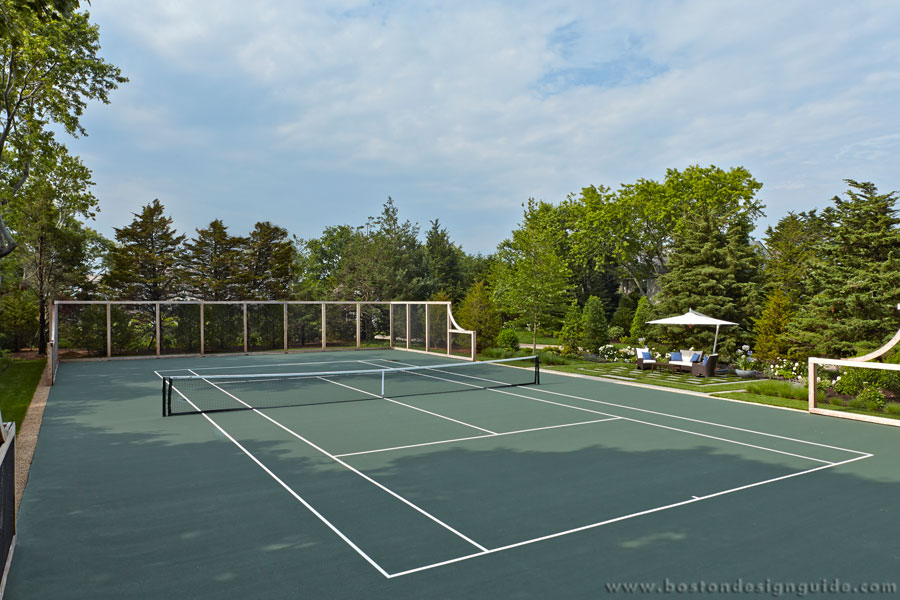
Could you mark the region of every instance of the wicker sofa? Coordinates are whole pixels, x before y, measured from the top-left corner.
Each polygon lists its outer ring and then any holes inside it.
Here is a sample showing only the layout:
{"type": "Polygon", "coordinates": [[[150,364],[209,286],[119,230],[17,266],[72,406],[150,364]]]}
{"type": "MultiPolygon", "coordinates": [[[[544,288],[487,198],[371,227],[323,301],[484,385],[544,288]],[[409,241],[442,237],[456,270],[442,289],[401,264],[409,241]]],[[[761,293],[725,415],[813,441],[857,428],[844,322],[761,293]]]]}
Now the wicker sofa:
{"type": "Polygon", "coordinates": [[[703,351],[681,350],[680,354],[682,359],[676,360],[672,360],[672,356],[674,353],[670,354],[669,363],[671,365],[677,365],[682,372],[692,371],[694,365],[701,362],[703,358],[703,351]],[[692,358],[696,358],[696,360],[692,360],[692,358]]]}
{"type": "Polygon", "coordinates": [[[656,362],[652,357],[652,352],[650,352],[649,348],[635,348],[636,358],[637,356],[636,365],[637,370],[652,370],[656,362]],[[644,359],[643,356],[644,353],[649,353],[651,357],[650,359],[644,359]]]}
{"type": "Polygon", "coordinates": [[[716,375],[718,354],[710,354],[700,362],[694,364],[691,368],[691,372],[694,376],[707,377],[712,377],[716,375]]]}

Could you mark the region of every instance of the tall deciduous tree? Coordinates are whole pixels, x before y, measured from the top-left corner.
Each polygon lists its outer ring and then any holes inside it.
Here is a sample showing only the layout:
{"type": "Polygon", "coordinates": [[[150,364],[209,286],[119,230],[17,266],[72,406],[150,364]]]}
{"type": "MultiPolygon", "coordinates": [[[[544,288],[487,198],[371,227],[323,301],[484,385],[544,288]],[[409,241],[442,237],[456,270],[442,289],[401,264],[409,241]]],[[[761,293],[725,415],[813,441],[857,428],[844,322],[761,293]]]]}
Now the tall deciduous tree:
{"type": "Polygon", "coordinates": [[[555,241],[559,239],[558,223],[547,215],[552,214],[533,199],[529,199],[525,207],[524,218],[518,229],[514,230],[511,238],[503,241],[498,247],[495,279],[494,298],[502,309],[531,328],[535,345],[539,325],[555,327],[569,300],[570,284],[570,271],[556,250],[555,241]]]}
{"type": "Polygon", "coordinates": [[[80,119],[89,100],[99,100],[107,104],[110,91],[126,81],[119,68],[99,58],[99,31],[96,25],[90,25],[88,14],[70,12],[79,4],[70,0],[31,0],[23,2],[0,0],[0,12],[3,34],[0,38],[0,94],[0,165],[3,175],[0,185],[0,258],[12,252],[16,244],[3,219],[6,206],[21,189],[34,166],[34,158],[44,152],[53,139],[47,125],[54,123],[71,135],[85,135],[80,119]]]}
{"type": "Polygon", "coordinates": [[[821,213],[826,224],[823,241],[816,249],[806,287],[808,300],[802,303],[789,328],[792,354],[799,358],[814,354],[832,357],[842,357],[874,349],[883,343],[897,328],[897,306],[900,301],[900,218],[897,213],[898,192],[879,193],[875,185],[869,182],[858,182],[848,179],[846,198],[834,197],[834,204],[821,213]]]}
{"type": "Polygon", "coordinates": [[[177,234],[172,225],[172,219],[164,214],[164,206],[156,199],[135,214],[131,225],[115,229],[115,245],[108,254],[109,269],[103,281],[119,299],[155,301],[172,299],[179,295],[181,279],[178,259],[185,236],[177,234]]]}

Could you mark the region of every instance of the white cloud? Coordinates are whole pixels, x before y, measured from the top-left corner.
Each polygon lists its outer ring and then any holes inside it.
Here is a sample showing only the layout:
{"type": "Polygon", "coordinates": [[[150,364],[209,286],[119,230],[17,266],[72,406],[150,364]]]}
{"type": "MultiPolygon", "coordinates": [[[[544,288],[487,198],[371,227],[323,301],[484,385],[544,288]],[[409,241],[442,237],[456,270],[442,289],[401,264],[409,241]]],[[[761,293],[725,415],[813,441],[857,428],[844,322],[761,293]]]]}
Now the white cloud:
{"type": "MultiPolygon", "coordinates": [[[[891,165],[897,163],[900,122],[895,106],[900,77],[897,43],[892,26],[900,15],[900,4],[871,2],[822,5],[814,2],[656,2],[543,4],[490,2],[400,3],[197,0],[134,1],[98,4],[91,8],[103,34],[115,29],[116,52],[150,55],[134,62],[135,94],[117,94],[112,114],[137,152],[182,155],[187,145],[200,167],[181,187],[219,191],[204,203],[236,214],[263,179],[277,197],[279,180],[313,182],[302,189],[309,198],[332,198],[336,190],[373,188],[365,206],[384,200],[384,188],[409,193],[412,213],[443,206],[466,207],[474,220],[485,210],[499,241],[519,219],[519,203],[530,195],[556,201],[588,184],[615,185],[642,177],[661,178],[666,168],[692,164],[745,165],[766,184],[763,193],[773,218],[842,191],[841,177],[872,178],[885,190],[900,187],[891,165]],[[225,180],[200,184],[195,179],[213,174],[225,180]]],[[[447,224],[455,237],[486,251],[483,238],[458,218],[447,224]]],[[[320,229],[346,217],[316,223],[284,210],[284,226],[320,229]]]]}

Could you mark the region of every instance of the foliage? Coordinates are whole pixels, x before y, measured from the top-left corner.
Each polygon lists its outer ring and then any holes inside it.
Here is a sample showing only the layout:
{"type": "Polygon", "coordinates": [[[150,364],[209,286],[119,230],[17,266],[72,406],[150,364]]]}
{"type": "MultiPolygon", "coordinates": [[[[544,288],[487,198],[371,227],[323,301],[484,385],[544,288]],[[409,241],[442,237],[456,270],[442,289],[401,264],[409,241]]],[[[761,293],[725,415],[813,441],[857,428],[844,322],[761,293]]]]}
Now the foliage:
{"type": "Polygon", "coordinates": [[[515,329],[506,328],[501,330],[497,336],[496,341],[498,347],[510,350],[519,350],[519,341],[515,329]]]}
{"type": "Polygon", "coordinates": [[[620,295],[618,306],[609,322],[610,327],[620,327],[625,332],[630,331],[634,316],[640,296],[638,291],[620,295]]]}
{"type": "Polygon", "coordinates": [[[779,377],[785,379],[802,379],[807,377],[808,365],[804,362],[781,358],[774,360],[766,370],[769,377],[779,377]]]}
{"type": "Polygon", "coordinates": [[[785,381],[763,380],[751,382],[747,384],[747,391],[762,395],[786,398],[791,398],[799,400],[804,400],[808,399],[808,390],[806,386],[800,385],[785,381]]]}
{"type": "Polygon", "coordinates": [[[567,309],[558,338],[561,345],[565,353],[577,352],[579,348],[582,337],[582,312],[576,300],[573,300],[567,309]]]}
{"type": "Polygon", "coordinates": [[[790,324],[787,335],[793,357],[802,358],[811,355],[838,357],[850,356],[877,348],[896,328],[895,308],[900,301],[900,221],[896,211],[897,191],[881,195],[873,183],[846,180],[849,187],[845,198],[835,197],[834,204],[823,211],[823,239],[816,249],[809,275],[804,286],[804,300],[790,324]]]}
{"type": "Polygon", "coordinates": [[[886,402],[883,409],[886,414],[896,415],[900,415],[900,402],[886,402]]]}
{"type": "Polygon", "coordinates": [[[171,217],[164,216],[164,207],[157,199],[143,207],[140,213],[135,213],[131,225],[115,229],[116,243],[108,255],[109,270],[103,282],[115,293],[117,298],[149,301],[164,300],[176,297],[180,293],[181,274],[178,264],[179,253],[185,236],[176,234],[171,217]]]}
{"type": "Polygon", "coordinates": [[[27,291],[19,289],[0,297],[0,347],[15,351],[25,347],[29,347],[36,342],[35,336],[38,326],[38,308],[37,304],[27,291]]]}
{"type": "MultiPolygon", "coordinates": [[[[484,358],[489,359],[500,359],[530,356],[536,354],[530,349],[515,350],[502,348],[488,348],[480,355],[484,358]]],[[[539,359],[541,365],[563,365],[570,364],[577,361],[548,350],[543,350],[536,353],[539,359]]],[[[525,367],[530,367],[534,363],[515,363],[525,367]]]]}
{"type": "Polygon", "coordinates": [[[621,340],[625,333],[624,329],[618,326],[610,326],[608,330],[610,341],[616,341],[621,340]]]}
{"type": "Polygon", "coordinates": [[[184,290],[189,298],[217,301],[240,299],[245,296],[243,288],[249,274],[242,267],[242,249],[247,242],[246,238],[230,235],[222,221],[215,218],[206,229],[197,229],[194,238],[184,244],[180,257],[179,264],[184,280],[184,290]]]}
{"type": "Polygon", "coordinates": [[[864,405],[867,410],[875,412],[884,408],[885,404],[885,395],[878,385],[868,384],[858,394],[856,399],[864,405]]]}
{"type": "Polygon", "coordinates": [[[735,367],[738,369],[747,371],[757,369],[758,363],[749,347],[746,345],[741,348],[736,350],[735,367]]]}
{"type": "Polygon", "coordinates": [[[638,301],[634,316],[630,328],[630,336],[632,343],[636,343],[639,339],[647,337],[650,326],[646,322],[652,318],[652,309],[647,297],[643,296],[638,301]]]}
{"type": "Polygon", "coordinates": [[[543,204],[530,199],[525,206],[524,219],[509,239],[503,241],[498,247],[495,277],[494,298],[501,309],[514,317],[517,321],[528,323],[536,340],[538,325],[550,326],[554,325],[565,307],[570,287],[568,279],[570,272],[552,244],[559,237],[558,224],[552,217],[552,212],[541,208],[543,204]]]}
{"type": "Polygon", "coordinates": [[[767,253],[765,268],[767,285],[786,296],[791,303],[798,301],[801,297],[811,271],[818,243],[822,236],[824,223],[814,210],[804,213],[796,213],[790,212],[778,222],[774,228],[770,226],[766,230],[765,244],[767,253]]]}
{"type": "Polygon", "coordinates": [[[99,29],[90,24],[86,13],[72,13],[69,9],[78,3],[64,0],[52,4],[39,0],[24,4],[10,0],[0,0],[3,34],[0,38],[0,87],[3,91],[3,101],[0,106],[0,258],[16,247],[3,219],[6,206],[19,191],[28,178],[36,160],[46,153],[46,149],[55,144],[50,125],[55,124],[70,135],[85,134],[80,118],[89,101],[98,100],[108,104],[110,92],[126,81],[119,68],[99,58],[99,29]],[[58,5],[66,10],[48,9],[58,5]]]}
{"type": "Polygon", "coordinates": [[[14,421],[19,430],[38,384],[41,378],[46,362],[43,358],[35,360],[13,360],[5,371],[0,367],[0,411],[5,422],[14,421]]]}
{"type": "Polygon", "coordinates": [[[491,292],[484,280],[475,283],[469,290],[459,308],[458,315],[462,327],[476,331],[476,346],[478,351],[494,345],[501,328],[501,318],[494,305],[491,292]]]}
{"type": "Polygon", "coordinates": [[[581,337],[582,341],[581,346],[588,352],[593,353],[597,353],[600,347],[605,345],[609,342],[608,324],[606,319],[605,308],[601,299],[595,296],[591,296],[588,300],[582,313],[581,337]]]}
{"type": "Polygon", "coordinates": [[[243,284],[245,297],[260,300],[284,300],[290,298],[290,291],[293,278],[296,250],[286,230],[267,221],[257,222],[246,240],[243,250],[243,284]]]}
{"type": "Polygon", "coordinates": [[[789,297],[780,287],[776,287],[766,299],[761,315],[754,322],[754,333],[756,337],[756,345],[758,357],[763,360],[772,360],[786,356],[789,350],[789,345],[786,335],[791,317],[793,313],[789,297]]]}
{"type": "Polygon", "coordinates": [[[459,302],[465,295],[465,283],[463,273],[463,260],[464,254],[461,248],[452,242],[447,229],[440,226],[439,219],[434,219],[431,223],[431,227],[426,234],[424,253],[430,289],[434,292],[445,291],[453,302],[459,302]]]}

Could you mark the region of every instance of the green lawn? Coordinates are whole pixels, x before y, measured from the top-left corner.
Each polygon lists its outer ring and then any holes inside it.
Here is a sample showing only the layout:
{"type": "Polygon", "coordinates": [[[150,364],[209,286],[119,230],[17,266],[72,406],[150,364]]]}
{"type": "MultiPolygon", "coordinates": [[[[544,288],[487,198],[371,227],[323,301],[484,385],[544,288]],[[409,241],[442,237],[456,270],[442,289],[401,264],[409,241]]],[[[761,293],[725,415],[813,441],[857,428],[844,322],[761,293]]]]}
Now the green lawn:
{"type": "Polygon", "coordinates": [[[15,359],[10,365],[0,376],[0,409],[4,421],[15,421],[18,431],[26,413],[45,366],[45,359],[31,359],[25,360],[15,359]]]}
{"type": "Polygon", "coordinates": [[[731,392],[733,393],[714,394],[714,396],[719,397],[774,406],[778,406],[806,411],[808,408],[808,402],[789,398],[770,396],[746,392],[731,392]]]}
{"type": "MultiPolygon", "coordinates": [[[[559,344],[557,338],[540,331],[538,331],[537,344],[555,345],[559,344]]],[[[521,330],[516,330],[520,345],[525,344],[532,344],[533,340],[533,333],[529,330],[519,329],[521,330]]]]}

